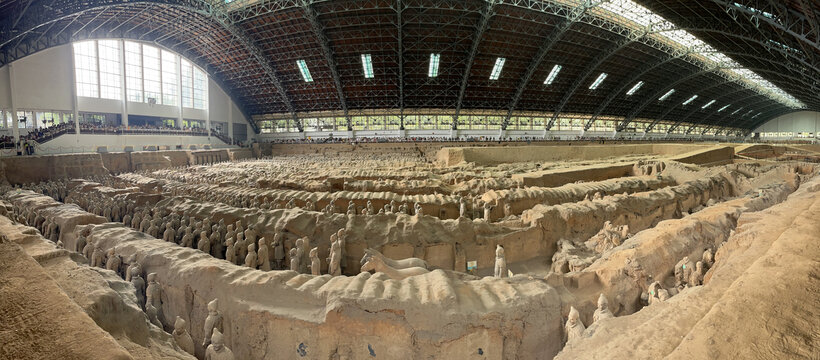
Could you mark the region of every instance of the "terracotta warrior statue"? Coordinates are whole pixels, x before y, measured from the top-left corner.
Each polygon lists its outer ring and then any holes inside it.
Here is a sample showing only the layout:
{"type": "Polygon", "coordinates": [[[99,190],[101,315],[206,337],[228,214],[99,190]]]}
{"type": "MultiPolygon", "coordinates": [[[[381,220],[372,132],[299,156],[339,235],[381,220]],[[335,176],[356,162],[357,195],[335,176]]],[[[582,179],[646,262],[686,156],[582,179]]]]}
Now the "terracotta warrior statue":
{"type": "Polygon", "coordinates": [[[223,334],[217,329],[214,329],[211,337],[213,342],[207,347],[205,355],[205,360],[235,360],[234,356],[231,350],[226,346],[224,344],[223,334]]]}
{"type": "Polygon", "coordinates": [[[184,351],[194,356],[194,344],[192,338],[187,330],[187,324],[185,320],[178,316],[177,315],[174,325],[174,329],[172,334],[178,346],[184,351]]]}
{"type": "Polygon", "coordinates": [[[494,277],[499,278],[504,278],[508,276],[507,269],[507,265],[505,255],[505,250],[501,245],[497,245],[496,252],[494,272],[494,277]]]}
{"type": "Polygon", "coordinates": [[[218,309],[218,299],[215,299],[207,304],[208,311],[208,315],[206,318],[204,325],[204,330],[205,338],[202,345],[205,349],[212,343],[212,335],[216,329],[222,329],[222,316],[218,309]]]}

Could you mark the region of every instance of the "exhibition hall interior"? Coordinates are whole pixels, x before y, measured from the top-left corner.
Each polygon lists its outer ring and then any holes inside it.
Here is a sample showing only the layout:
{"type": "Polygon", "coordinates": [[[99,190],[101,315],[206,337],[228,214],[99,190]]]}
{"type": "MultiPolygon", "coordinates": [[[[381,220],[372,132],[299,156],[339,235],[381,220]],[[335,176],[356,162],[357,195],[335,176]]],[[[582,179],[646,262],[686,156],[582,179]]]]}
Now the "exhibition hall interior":
{"type": "Polygon", "coordinates": [[[373,359],[817,359],[820,354],[820,2],[805,0],[0,0],[0,359],[360,360],[373,359]]]}

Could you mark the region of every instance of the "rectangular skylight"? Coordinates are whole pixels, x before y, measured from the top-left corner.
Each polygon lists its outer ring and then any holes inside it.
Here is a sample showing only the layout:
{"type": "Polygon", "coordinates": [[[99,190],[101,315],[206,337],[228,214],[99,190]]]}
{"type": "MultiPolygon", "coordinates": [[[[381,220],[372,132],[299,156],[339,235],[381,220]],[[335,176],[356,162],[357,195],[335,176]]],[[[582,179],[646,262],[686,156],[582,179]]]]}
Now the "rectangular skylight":
{"type": "Polygon", "coordinates": [[[717,111],[717,112],[721,112],[728,108],[731,105],[729,104],[728,104],[724,106],[717,111]]]}
{"type": "Polygon", "coordinates": [[[640,81],[634,85],[627,93],[626,95],[628,96],[632,96],[633,95],[641,88],[644,83],[644,81],[640,81]]]}
{"type": "Polygon", "coordinates": [[[308,68],[306,63],[304,59],[301,59],[297,60],[297,65],[305,82],[311,82],[314,80],[313,79],[308,68]]]}
{"type": "Polygon", "coordinates": [[[761,114],[762,116],[762,112],[760,113],[759,113],[752,117],[752,119],[754,119],[760,116],[761,114]]]}
{"type": "Polygon", "coordinates": [[[687,105],[693,101],[698,98],[698,95],[693,95],[693,96],[684,102],[683,103],[684,106],[687,105]]]}
{"type": "Polygon", "coordinates": [[[712,100],[709,102],[703,106],[702,105],[702,109],[705,109],[709,107],[715,103],[716,101],[717,100],[712,100]]]}
{"type": "MultiPolygon", "coordinates": [[[[707,61],[702,66],[715,65],[721,67],[723,72],[733,76],[740,75],[739,81],[750,85],[759,92],[787,106],[794,108],[806,108],[805,104],[754,72],[744,67],[728,56],[698,38],[686,30],[682,29],[669,21],[633,0],[609,0],[600,2],[597,6],[621,18],[615,20],[635,29],[643,29],[648,28],[656,34],[678,44],[682,49],[688,49],[695,52],[691,55],[698,60],[702,59],[707,61]]],[[[726,6],[735,7],[746,12],[760,15],[778,22],[782,21],[775,14],[743,4],[749,1],[730,0],[726,6]]],[[[788,52],[796,50],[787,49],[788,52]]]]}
{"type": "Polygon", "coordinates": [[[499,79],[501,72],[502,69],[505,62],[505,58],[500,57],[496,59],[496,61],[489,78],[491,80],[495,80],[499,79]]]}
{"type": "Polygon", "coordinates": [[[430,55],[430,60],[428,70],[428,77],[434,78],[438,76],[439,63],[440,59],[440,54],[432,53],[430,55]]]}
{"type": "Polygon", "coordinates": [[[547,85],[551,85],[554,81],[558,75],[563,66],[560,65],[555,65],[552,69],[547,78],[545,79],[544,84],[547,85]]]}
{"type": "Polygon", "coordinates": [[[675,89],[671,89],[665,94],[661,97],[660,96],[659,101],[663,101],[670,97],[675,91],[675,89]]]}
{"type": "Polygon", "coordinates": [[[372,63],[371,54],[362,54],[361,56],[363,69],[365,78],[373,78],[374,76],[373,68],[372,63]]]}
{"type": "Polygon", "coordinates": [[[735,110],[735,111],[730,114],[730,115],[734,115],[736,114],[743,109],[742,107],[735,110]]]}
{"type": "Polygon", "coordinates": [[[609,75],[606,73],[601,73],[595,81],[589,88],[590,90],[594,90],[597,89],[606,78],[609,75]]]}

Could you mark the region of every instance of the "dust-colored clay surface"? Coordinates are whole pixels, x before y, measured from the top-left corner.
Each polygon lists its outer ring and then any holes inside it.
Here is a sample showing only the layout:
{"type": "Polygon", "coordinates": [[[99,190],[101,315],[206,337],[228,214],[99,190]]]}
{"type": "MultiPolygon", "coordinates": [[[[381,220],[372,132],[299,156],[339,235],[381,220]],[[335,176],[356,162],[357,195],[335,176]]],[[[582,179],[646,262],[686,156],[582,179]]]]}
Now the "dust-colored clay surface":
{"type": "MultiPolygon", "coordinates": [[[[111,351],[135,359],[189,359],[170,334],[178,317],[183,320],[197,359],[204,359],[211,325],[217,326],[236,359],[680,359],[817,359],[820,311],[820,179],[815,152],[797,147],[742,144],[527,145],[523,144],[400,143],[396,144],[266,145],[243,150],[189,150],[61,157],[66,162],[25,183],[19,174],[6,175],[7,184],[25,184],[23,190],[0,184],[0,233],[17,254],[8,274],[36,278],[34,290],[50,286],[62,305],[71,307],[81,320],[69,320],[112,345],[104,348],[64,347],[82,358],[117,358],[104,353],[84,357],[83,351],[111,351]],[[138,291],[149,277],[157,281],[138,291]],[[138,273],[136,283],[124,280],[138,273]]],[[[68,343],[79,330],[70,328],[42,335],[68,343]]],[[[40,335],[17,336],[11,351],[29,346],[40,335]]],[[[25,280],[0,289],[18,294],[25,280]]],[[[35,165],[49,167],[56,160],[44,158],[35,165]]],[[[5,172],[22,164],[4,161],[5,172]]],[[[45,323],[34,309],[28,317],[45,323]]],[[[11,327],[27,329],[17,318],[11,327]]]]}

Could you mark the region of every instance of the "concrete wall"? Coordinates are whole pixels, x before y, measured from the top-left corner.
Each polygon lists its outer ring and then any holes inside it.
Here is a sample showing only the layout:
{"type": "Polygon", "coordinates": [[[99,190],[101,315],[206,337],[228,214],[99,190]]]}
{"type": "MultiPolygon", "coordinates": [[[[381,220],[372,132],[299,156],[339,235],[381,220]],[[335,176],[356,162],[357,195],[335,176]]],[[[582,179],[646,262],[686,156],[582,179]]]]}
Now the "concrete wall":
{"type": "MultiPolygon", "coordinates": [[[[82,153],[97,152],[98,147],[106,147],[108,152],[121,152],[128,146],[132,147],[134,151],[141,151],[146,146],[155,146],[159,149],[166,149],[173,150],[180,146],[187,150],[192,145],[201,150],[206,144],[213,148],[232,147],[215,137],[201,136],[144,135],[107,135],[85,134],[65,134],[49,141],[36,146],[36,154],[44,155],[51,154],[82,153]]],[[[13,149],[0,150],[0,156],[12,156],[16,155],[13,149]]]]}
{"type": "MultiPolygon", "coordinates": [[[[15,107],[19,110],[32,110],[41,111],[56,110],[69,112],[73,110],[72,54],[71,45],[67,44],[42,51],[13,62],[11,68],[7,65],[0,68],[0,109],[9,111],[12,107],[8,92],[10,75],[13,76],[13,98],[15,107]]],[[[183,108],[184,119],[207,120],[209,115],[211,120],[215,122],[249,123],[237,106],[223,90],[209,78],[208,110],[183,108]]],[[[122,102],[118,100],[79,97],[78,102],[78,112],[113,113],[122,113],[122,102]]],[[[128,115],[139,115],[175,118],[179,116],[178,106],[156,105],[150,106],[145,103],[128,102],[128,115]]]]}
{"type": "MultiPolygon", "coordinates": [[[[794,135],[788,136],[777,136],[776,139],[788,139],[795,138],[795,133],[811,133],[815,139],[820,129],[820,112],[804,111],[799,111],[781,116],[770,121],[754,130],[754,133],[791,133],[794,135]]],[[[764,136],[763,140],[768,139],[764,136]]]]}

